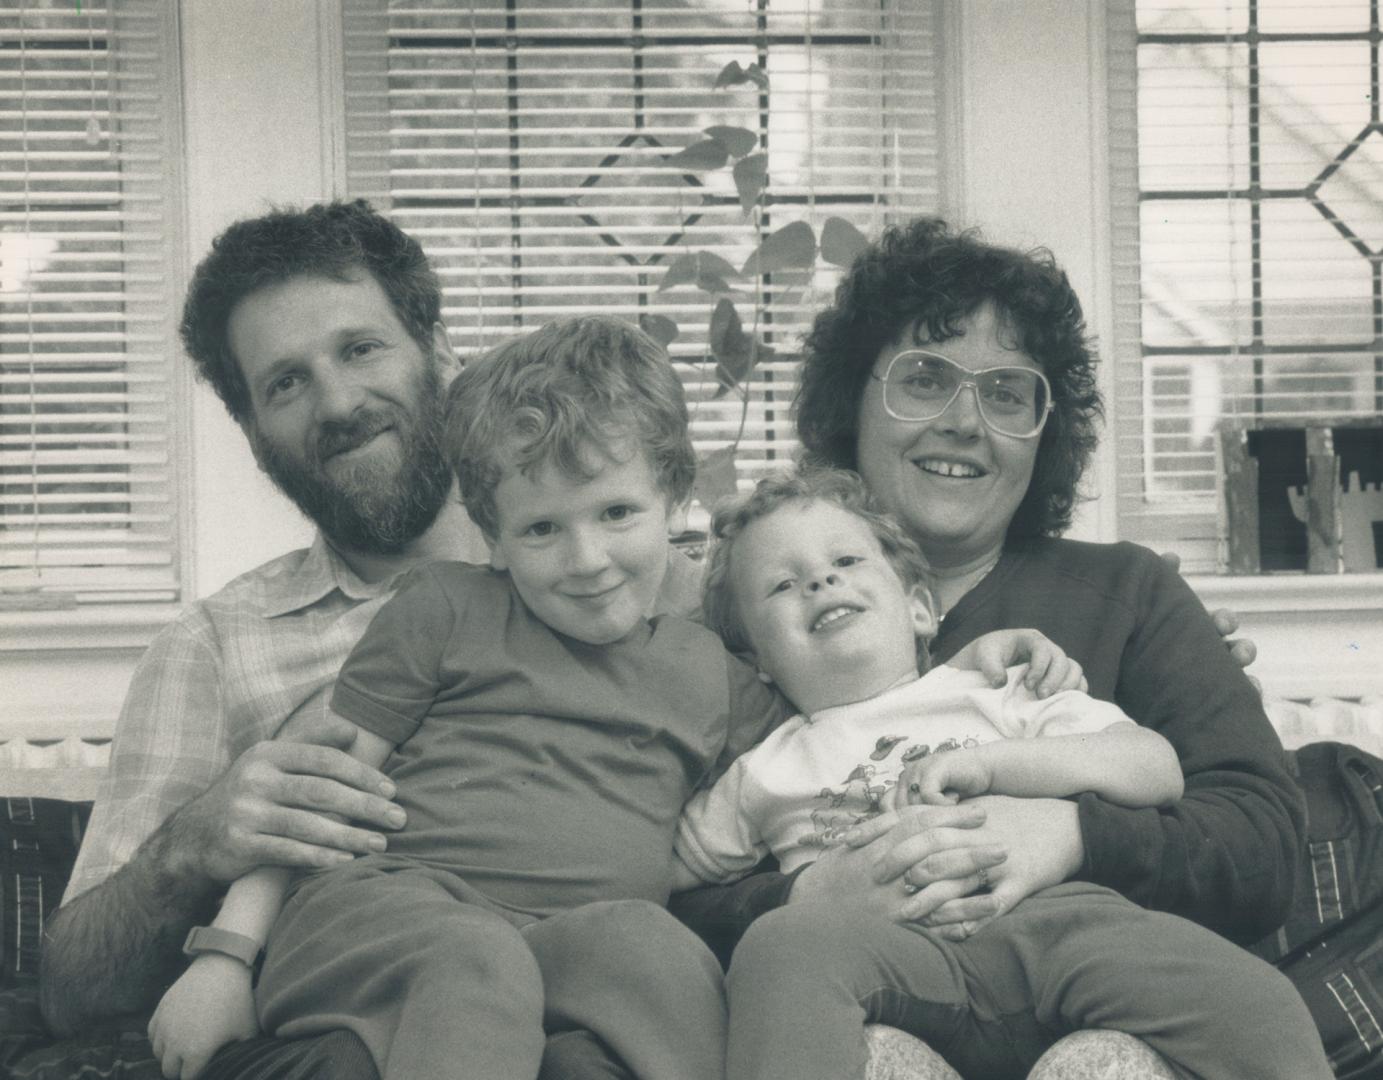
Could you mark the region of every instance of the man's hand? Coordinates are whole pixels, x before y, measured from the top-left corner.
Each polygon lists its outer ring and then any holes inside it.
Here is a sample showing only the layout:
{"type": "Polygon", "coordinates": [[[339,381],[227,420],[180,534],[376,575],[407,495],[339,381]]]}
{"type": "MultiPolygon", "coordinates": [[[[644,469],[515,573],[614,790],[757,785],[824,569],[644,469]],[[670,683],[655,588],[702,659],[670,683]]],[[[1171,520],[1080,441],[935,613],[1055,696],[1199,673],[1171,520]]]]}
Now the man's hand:
{"type": "Polygon", "coordinates": [[[203,876],[227,883],[262,865],[317,868],[348,860],[358,854],[384,850],[387,844],[384,834],[346,822],[358,822],[393,831],[404,826],[404,811],[389,801],[395,787],[383,774],[347,754],[357,732],[352,724],[330,716],[313,730],[290,733],[300,741],[260,742],[242,754],[216,783],[170,818],[169,858],[192,859],[203,876]]]}
{"type": "MultiPolygon", "coordinates": [[[[1211,619],[1229,651],[1232,658],[1243,668],[1247,668],[1256,660],[1256,644],[1249,638],[1234,639],[1230,637],[1239,631],[1239,621],[1237,616],[1232,610],[1220,608],[1210,612],[1211,619]]],[[[1180,557],[1174,552],[1161,552],[1161,558],[1175,570],[1180,571],[1180,557]]],[[[1252,676],[1248,676],[1261,693],[1261,682],[1252,676]]]]}
{"type": "Polygon", "coordinates": [[[160,1059],[163,1076],[169,1080],[194,1080],[217,1050],[232,1041],[253,1037],[259,1033],[254,1006],[250,968],[230,957],[210,953],[197,957],[161,1000],[149,1024],[148,1032],[155,1056],[160,1059]]]}

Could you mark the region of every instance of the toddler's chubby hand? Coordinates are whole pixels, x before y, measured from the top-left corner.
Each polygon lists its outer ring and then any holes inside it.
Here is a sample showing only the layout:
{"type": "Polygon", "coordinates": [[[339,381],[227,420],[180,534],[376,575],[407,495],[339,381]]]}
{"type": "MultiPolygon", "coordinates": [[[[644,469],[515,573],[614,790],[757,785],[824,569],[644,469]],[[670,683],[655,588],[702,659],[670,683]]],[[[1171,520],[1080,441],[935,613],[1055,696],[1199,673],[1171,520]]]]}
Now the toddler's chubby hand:
{"type": "Polygon", "coordinates": [[[997,630],[977,638],[949,660],[951,666],[981,671],[995,688],[1002,686],[1007,682],[1007,668],[1027,662],[1028,669],[1024,677],[1024,685],[1041,699],[1066,690],[1088,690],[1088,685],[1079,662],[1069,656],[1057,645],[1036,629],[997,630]]]}
{"type": "Polygon", "coordinates": [[[902,770],[892,794],[894,809],[916,804],[939,805],[954,804],[961,799],[989,793],[993,782],[992,769],[983,754],[963,748],[936,753],[909,763],[902,770]]]}
{"type": "Polygon", "coordinates": [[[161,1060],[163,1076],[169,1080],[194,1080],[218,1049],[230,1042],[255,1036],[259,1031],[254,1005],[250,969],[238,960],[218,954],[209,953],[198,957],[164,995],[151,1020],[148,1031],[155,1055],[161,1060]]]}

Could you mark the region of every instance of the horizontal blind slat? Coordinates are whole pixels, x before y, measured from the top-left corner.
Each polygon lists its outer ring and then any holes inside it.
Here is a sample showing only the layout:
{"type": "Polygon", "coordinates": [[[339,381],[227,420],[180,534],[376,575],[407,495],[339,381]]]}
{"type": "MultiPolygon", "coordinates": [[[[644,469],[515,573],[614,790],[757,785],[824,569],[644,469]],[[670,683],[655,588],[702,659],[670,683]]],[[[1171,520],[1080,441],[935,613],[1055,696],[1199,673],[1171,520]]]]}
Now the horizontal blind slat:
{"type": "Polygon", "coordinates": [[[11,46],[0,55],[0,373],[0,589],[66,590],[83,602],[172,600],[177,588],[172,512],[174,486],[169,449],[169,385],[175,350],[174,246],[166,228],[175,220],[176,191],[164,162],[176,159],[177,101],[173,7],[158,0],[122,0],[118,7],[22,7],[0,11],[0,34],[11,46]]]}

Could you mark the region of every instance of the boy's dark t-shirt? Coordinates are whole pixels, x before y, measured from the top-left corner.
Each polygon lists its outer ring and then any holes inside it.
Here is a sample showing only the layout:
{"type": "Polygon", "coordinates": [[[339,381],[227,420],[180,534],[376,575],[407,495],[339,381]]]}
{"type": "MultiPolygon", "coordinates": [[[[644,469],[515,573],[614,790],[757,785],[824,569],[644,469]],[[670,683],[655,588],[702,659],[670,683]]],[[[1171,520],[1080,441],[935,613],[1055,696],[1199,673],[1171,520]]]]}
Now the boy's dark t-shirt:
{"type": "Polygon", "coordinates": [[[409,820],[381,860],[418,862],[452,871],[504,907],[540,917],[598,900],[637,898],[665,903],[669,892],[672,839],[681,810],[692,791],[784,719],[789,707],[706,628],[676,617],[658,617],[613,645],[594,646],[557,633],[530,614],[504,573],[453,561],[415,569],[375,618],[342,670],[332,701],[334,711],[398,745],[384,765],[409,820]]]}

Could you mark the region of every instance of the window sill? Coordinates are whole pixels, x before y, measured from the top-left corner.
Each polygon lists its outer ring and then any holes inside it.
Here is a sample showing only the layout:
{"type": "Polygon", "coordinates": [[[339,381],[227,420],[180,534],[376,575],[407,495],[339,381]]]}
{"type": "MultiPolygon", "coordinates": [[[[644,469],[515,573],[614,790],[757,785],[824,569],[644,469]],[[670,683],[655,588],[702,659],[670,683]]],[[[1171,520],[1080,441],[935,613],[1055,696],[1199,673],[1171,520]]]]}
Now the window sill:
{"type": "Polygon", "coordinates": [[[1251,575],[1202,575],[1189,577],[1188,582],[1210,609],[1225,607],[1242,614],[1262,612],[1306,612],[1355,611],[1364,609],[1383,610],[1383,572],[1374,573],[1328,574],[1278,573],[1251,575]]]}
{"type": "Polygon", "coordinates": [[[1242,635],[1256,644],[1259,657],[1248,671],[1261,680],[1268,694],[1303,700],[1330,698],[1383,700],[1383,573],[1321,575],[1285,574],[1189,578],[1189,582],[1209,609],[1228,608],[1240,618],[1242,635]]]}
{"type": "Polygon", "coordinates": [[[87,605],[65,610],[0,612],[0,652],[34,652],[59,650],[144,649],[158,631],[178,614],[181,605],[170,603],[128,604],[87,605]]]}

